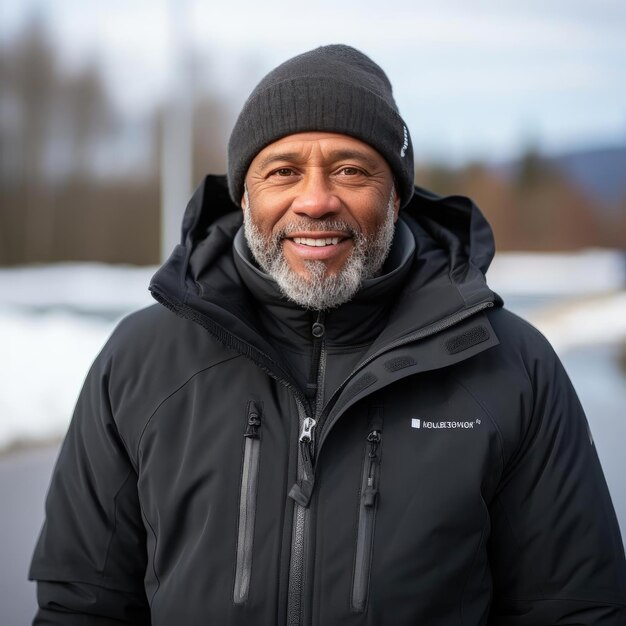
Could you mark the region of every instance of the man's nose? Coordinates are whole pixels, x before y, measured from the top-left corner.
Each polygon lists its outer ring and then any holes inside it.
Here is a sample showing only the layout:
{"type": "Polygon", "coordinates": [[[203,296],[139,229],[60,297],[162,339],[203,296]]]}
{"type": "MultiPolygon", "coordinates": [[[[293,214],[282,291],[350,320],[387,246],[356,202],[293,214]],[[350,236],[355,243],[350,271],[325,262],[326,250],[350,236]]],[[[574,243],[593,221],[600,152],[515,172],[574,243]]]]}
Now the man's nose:
{"type": "Polygon", "coordinates": [[[331,183],[328,179],[325,173],[317,171],[315,172],[307,173],[296,190],[296,195],[292,203],[292,210],[297,213],[316,219],[324,218],[337,213],[341,207],[341,201],[334,191],[331,183]]]}

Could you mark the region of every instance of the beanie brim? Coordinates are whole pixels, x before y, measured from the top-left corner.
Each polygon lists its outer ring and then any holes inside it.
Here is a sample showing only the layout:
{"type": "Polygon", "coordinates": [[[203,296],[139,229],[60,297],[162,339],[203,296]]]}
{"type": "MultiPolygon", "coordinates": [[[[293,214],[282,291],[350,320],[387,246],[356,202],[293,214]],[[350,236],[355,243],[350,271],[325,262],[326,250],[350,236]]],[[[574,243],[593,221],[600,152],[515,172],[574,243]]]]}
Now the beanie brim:
{"type": "Polygon", "coordinates": [[[251,94],[240,113],[230,138],[228,148],[228,173],[229,193],[234,203],[240,204],[244,191],[245,176],[252,161],[259,152],[272,143],[289,135],[312,131],[340,133],[359,139],[377,150],[390,166],[402,207],[411,199],[414,189],[414,168],[412,143],[407,127],[399,114],[391,92],[389,80],[381,68],[365,55],[347,46],[333,45],[319,48],[289,60],[268,74],[251,94]]]}

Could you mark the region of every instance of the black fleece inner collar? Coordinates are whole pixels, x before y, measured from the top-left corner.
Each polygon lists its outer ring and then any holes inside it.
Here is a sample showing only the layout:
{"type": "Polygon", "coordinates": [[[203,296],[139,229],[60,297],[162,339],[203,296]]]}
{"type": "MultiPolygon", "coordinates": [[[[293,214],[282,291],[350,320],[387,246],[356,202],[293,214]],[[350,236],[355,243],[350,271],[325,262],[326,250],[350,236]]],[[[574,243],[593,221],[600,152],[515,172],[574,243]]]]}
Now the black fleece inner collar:
{"type": "MultiPolygon", "coordinates": [[[[384,327],[390,309],[411,268],[415,247],[414,235],[400,218],[397,222],[392,247],[381,276],[366,280],[351,302],[325,312],[326,341],[328,346],[358,346],[371,343],[384,327]]],[[[242,280],[259,305],[258,314],[263,327],[274,339],[285,345],[293,347],[304,340],[308,344],[311,340],[311,326],[317,315],[316,311],[307,310],[287,299],[280,291],[276,282],[258,267],[251,254],[241,227],[234,240],[234,261],[242,280]]]]}

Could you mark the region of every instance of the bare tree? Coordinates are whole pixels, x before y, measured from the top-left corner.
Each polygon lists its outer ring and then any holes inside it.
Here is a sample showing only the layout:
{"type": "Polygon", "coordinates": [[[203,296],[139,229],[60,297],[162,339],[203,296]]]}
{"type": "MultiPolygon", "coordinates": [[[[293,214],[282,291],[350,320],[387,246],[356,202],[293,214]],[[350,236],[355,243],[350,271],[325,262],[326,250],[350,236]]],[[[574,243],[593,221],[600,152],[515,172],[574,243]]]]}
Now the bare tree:
{"type": "Polygon", "coordinates": [[[98,140],[114,129],[114,113],[104,89],[97,65],[93,61],[77,75],[66,80],[60,104],[63,110],[63,116],[71,123],[67,124],[69,130],[68,137],[72,159],[72,174],[81,179],[87,178],[90,170],[90,162],[98,140]]]}

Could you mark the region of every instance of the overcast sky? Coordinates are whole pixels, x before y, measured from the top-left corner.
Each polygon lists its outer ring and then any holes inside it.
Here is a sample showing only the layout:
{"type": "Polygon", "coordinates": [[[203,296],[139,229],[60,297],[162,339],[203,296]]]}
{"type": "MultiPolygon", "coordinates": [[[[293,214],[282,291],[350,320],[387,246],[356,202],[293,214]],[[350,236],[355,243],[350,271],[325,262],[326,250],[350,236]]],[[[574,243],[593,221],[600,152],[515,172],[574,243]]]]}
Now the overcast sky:
{"type": "Polygon", "coordinates": [[[477,1],[355,0],[278,3],[226,0],[217,3],[201,0],[3,0],[0,10],[0,35],[9,38],[35,9],[44,16],[68,66],[98,58],[120,107],[133,113],[149,107],[172,87],[167,78],[172,67],[172,41],[185,41],[206,59],[205,82],[231,98],[237,110],[250,90],[269,69],[290,56],[324,43],[346,42],[366,52],[386,70],[394,86],[395,97],[412,134],[418,160],[428,158],[462,161],[472,158],[504,159],[531,143],[550,153],[592,146],[626,144],[626,4],[623,0],[477,1]]]}

